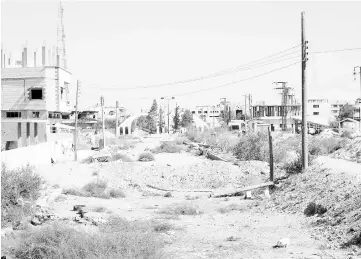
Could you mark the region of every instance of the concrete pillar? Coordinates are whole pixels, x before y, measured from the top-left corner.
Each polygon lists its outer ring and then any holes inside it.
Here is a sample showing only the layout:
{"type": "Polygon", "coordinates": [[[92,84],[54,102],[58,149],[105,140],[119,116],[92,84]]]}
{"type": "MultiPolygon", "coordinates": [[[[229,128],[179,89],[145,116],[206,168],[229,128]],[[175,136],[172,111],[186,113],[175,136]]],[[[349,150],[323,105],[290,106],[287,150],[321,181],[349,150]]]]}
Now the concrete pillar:
{"type": "Polygon", "coordinates": [[[42,65],[44,68],[45,65],[46,60],[45,62],[46,59],[45,48],[45,46],[42,46],[42,65]]]}

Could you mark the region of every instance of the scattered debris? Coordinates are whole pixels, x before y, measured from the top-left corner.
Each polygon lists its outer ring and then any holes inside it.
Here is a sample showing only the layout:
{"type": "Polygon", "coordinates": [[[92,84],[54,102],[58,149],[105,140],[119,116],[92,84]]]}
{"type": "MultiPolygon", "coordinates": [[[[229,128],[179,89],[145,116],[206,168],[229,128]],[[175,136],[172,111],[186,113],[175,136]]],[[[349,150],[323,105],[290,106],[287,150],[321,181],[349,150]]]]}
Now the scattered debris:
{"type": "Polygon", "coordinates": [[[276,245],[273,246],[273,248],[285,248],[290,245],[290,239],[288,238],[283,238],[279,240],[276,245]]]}
{"type": "Polygon", "coordinates": [[[304,211],[304,214],[307,216],[312,216],[316,214],[322,215],[323,214],[327,212],[327,209],[321,205],[313,202],[312,202],[310,203],[309,203],[304,211]]]}

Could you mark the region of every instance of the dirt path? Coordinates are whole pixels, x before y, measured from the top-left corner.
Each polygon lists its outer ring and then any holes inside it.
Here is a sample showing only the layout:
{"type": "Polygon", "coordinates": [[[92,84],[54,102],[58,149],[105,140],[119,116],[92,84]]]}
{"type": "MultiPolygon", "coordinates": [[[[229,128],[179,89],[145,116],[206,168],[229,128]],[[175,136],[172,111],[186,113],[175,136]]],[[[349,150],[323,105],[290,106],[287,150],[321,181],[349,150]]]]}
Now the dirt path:
{"type": "Polygon", "coordinates": [[[321,156],[317,158],[317,162],[321,163],[321,165],[325,168],[332,169],[339,173],[345,173],[351,175],[349,176],[354,176],[358,178],[359,179],[361,179],[361,164],[359,163],[354,162],[341,159],[339,159],[323,156],[321,156]]]}

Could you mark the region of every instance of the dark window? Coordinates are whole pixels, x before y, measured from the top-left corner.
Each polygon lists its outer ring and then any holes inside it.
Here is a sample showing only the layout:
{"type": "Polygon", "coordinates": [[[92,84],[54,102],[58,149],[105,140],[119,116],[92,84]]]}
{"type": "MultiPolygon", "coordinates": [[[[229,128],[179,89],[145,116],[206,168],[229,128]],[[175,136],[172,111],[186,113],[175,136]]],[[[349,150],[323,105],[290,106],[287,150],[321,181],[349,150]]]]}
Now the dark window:
{"type": "Polygon", "coordinates": [[[31,89],[31,99],[43,99],[43,90],[41,89],[31,89]]]}
{"type": "Polygon", "coordinates": [[[34,137],[37,137],[38,135],[38,123],[34,123],[34,137]]]}
{"type": "Polygon", "coordinates": [[[313,108],[319,108],[319,105],[313,105],[313,108]]]}
{"type": "Polygon", "coordinates": [[[6,117],[9,118],[21,118],[21,112],[6,112],[6,117]]]}
{"type": "Polygon", "coordinates": [[[203,112],[206,114],[209,112],[205,111],[203,112]]]}
{"type": "Polygon", "coordinates": [[[192,114],[195,114],[195,111],[192,111],[192,114]]]}
{"type": "Polygon", "coordinates": [[[39,118],[40,116],[40,112],[33,112],[33,118],[39,118]]]}
{"type": "Polygon", "coordinates": [[[201,112],[203,111],[198,111],[199,114],[203,113],[201,112]]]}
{"type": "Polygon", "coordinates": [[[319,112],[313,112],[313,115],[319,115],[319,112]]]}
{"type": "Polygon", "coordinates": [[[27,123],[27,138],[31,137],[30,136],[30,123],[27,123]]]}
{"type": "Polygon", "coordinates": [[[18,138],[21,138],[21,123],[18,123],[18,138]]]}

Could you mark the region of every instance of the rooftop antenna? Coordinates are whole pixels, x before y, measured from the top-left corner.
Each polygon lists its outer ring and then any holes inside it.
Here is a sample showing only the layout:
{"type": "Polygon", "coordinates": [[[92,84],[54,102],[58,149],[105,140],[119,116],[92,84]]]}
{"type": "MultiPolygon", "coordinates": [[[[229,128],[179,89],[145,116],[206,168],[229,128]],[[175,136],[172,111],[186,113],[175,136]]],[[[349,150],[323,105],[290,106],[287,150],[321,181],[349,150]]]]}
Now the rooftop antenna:
{"type": "Polygon", "coordinates": [[[57,47],[59,52],[59,56],[61,61],[60,63],[62,64],[65,69],[67,69],[67,60],[65,44],[65,35],[64,26],[63,15],[64,11],[61,0],[60,3],[58,11],[58,16],[57,35],[57,47]]]}

